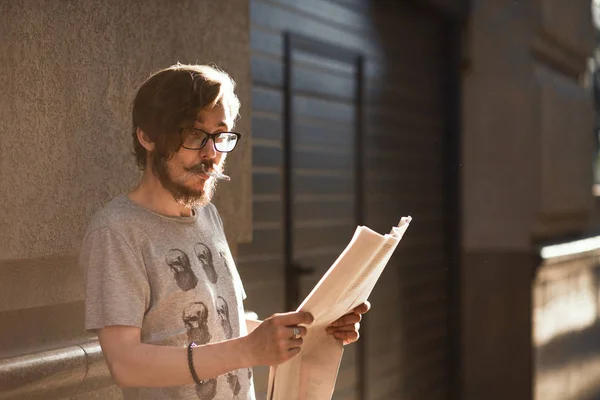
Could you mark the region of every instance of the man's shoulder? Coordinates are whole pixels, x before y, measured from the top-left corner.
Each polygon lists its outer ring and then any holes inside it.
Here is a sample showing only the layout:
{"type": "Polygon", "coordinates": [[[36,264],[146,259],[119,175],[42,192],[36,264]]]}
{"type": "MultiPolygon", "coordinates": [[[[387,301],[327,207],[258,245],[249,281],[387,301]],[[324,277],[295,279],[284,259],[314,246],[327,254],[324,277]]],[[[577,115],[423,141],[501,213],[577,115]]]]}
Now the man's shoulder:
{"type": "Polygon", "coordinates": [[[123,194],[115,197],[103,207],[93,214],[88,224],[87,231],[88,233],[97,229],[106,228],[116,231],[120,231],[129,226],[137,220],[139,220],[139,216],[136,216],[137,212],[136,208],[131,205],[126,195],[123,194]]]}
{"type": "Polygon", "coordinates": [[[222,228],[222,223],[221,218],[217,209],[215,205],[211,201],[198,210],[195,211],[200,214],[200,218],[208,219],[214,224],[222,228]]]}
{"type": "Polygon", "coordinates": [[[219,215],[218,211],[216,207],[213,202],[209,202],[203,206],[200,210],[208,214],[209,215],[214,215],[218,216],[219,215]]]}

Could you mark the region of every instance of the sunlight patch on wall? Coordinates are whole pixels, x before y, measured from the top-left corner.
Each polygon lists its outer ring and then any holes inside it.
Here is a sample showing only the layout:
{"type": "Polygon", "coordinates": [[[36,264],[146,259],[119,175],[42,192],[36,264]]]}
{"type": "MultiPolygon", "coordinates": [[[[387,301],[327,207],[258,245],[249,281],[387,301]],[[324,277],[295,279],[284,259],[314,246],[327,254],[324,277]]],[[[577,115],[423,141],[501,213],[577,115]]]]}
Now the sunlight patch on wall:
{"type": "Polygon", "coordinates": [[[534,345],[541,346],[559,335],[584,329],[594,324],[597,318],[598,310],[597,299],[598,295],[593,274],[591,269],[582,269],[575,267],[576,271],[571,271],[568,275],[558,279],[538,280],[534,286],[534,300],[533,327],[534,345]]]}

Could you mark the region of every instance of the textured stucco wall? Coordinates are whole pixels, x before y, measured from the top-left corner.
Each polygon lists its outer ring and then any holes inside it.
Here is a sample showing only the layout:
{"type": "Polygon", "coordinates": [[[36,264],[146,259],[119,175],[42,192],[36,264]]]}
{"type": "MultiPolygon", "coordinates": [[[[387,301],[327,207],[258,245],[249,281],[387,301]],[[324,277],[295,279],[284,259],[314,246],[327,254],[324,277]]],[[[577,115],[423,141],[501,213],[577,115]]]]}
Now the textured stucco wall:
{"type": "Polygon", "coordinates": [[[78,246],[90,215],[116,195],[129,190],[136,184],[140,174],[131,155],[130,106],[136,89],[151,72],[175,63],[214,63],[231,74],[238,84],[242,118],[235,129],[245,134],[243,142],[228,159],[228,170],[233,182],[220,184],[215,201],[224,219],[229,241],[234,244],[251,240],[251,181],[249,17],[248,0],[106,1],[35,1],[7,0],[0,3],[0,209],[0,359],[68,345],[90,339],[83,331],[83,320],[81,273],[76,265],[78,246]]]}
{"type": "Polygon", "coordinates": [[[153,71],[179,61],[186,63],[215,63],[230,73],[237,82],[243,117],[237,129],[247,134],[241,148],[227,160],[233,182],[220,185],[216,202],[225,220],[232,242],[250,239],[250,86],[248,0],[205,1],[189,0],[169,2],[159,1],[9,1],[0,2],[0,84],[3,93],[0,100],[0,260],[51,256],[75,252],[90,214],[107,202],[111,197],[132,187],[139,176],[130,153],[130,105],[138,85],[153,71]]]}

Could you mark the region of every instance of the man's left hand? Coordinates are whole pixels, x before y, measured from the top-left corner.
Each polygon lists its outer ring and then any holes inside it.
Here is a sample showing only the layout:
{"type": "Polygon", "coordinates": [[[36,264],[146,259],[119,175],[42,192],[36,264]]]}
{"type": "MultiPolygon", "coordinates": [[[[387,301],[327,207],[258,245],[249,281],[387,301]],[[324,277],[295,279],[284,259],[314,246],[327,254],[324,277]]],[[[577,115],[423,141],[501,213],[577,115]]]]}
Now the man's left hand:
{"type": "Polygon", "coordinates": [[[357,341],[359,337],[360,322],[364,313],[368,312],[371,307],[370,303],[367,300],[366,302],[358,306],[351,312],[347,314],[335,321],[329,326],[327,328],[327,333],[332,335],[336,338],[342,340],[344,345],[347,345],[357,341]]]}

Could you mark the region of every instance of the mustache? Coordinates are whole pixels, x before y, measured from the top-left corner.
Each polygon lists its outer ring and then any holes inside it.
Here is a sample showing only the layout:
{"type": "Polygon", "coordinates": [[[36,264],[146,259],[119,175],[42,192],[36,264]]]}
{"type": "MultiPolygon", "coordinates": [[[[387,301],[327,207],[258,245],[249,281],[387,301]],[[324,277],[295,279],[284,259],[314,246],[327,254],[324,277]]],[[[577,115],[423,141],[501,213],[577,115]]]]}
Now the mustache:
{"type": "Polygon", "coordinates": [[[223,174],[222,170],[222,166],[215,165],[214,162],[210,162],[206,163],[202,163],[195,166],[190,167],[185,169],[192,173],[197,174],[202,173],[207,175],[210,177],[220,180],[230,181],[232,179],[227,175],[223,174]]]}
{"type": "Polygon", "coordinates": [[[219,170],[214,163],[215,162],[208,162],[204,163],[205,162],[198,164],[188,168],[185,168],[186,171],[197,174],[202,173],[213,170],[220,172],[219,170]]]}

